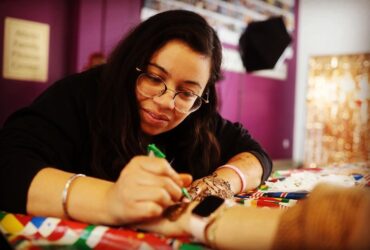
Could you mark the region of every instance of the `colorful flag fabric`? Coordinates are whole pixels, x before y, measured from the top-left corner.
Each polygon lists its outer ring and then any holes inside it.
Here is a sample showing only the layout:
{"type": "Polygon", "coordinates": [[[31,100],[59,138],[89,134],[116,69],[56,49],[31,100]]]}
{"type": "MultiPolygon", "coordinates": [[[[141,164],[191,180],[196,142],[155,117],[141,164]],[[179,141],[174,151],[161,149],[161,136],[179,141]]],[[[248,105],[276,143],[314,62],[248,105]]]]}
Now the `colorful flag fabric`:
{"type": "Polygon", "coordinates": [[[117,249],[160,249],[164,250],[175,249],[174,246],[180,246],[183,244],[191,244],[190,239],[185,237],[169,239],[163,236],[152,233],[147,233],[140,232],[127,228],[116,228],[97,225],[89,225],[85,223],[70,221],[49,217],[34,217],[26,215],[8,213],[0,211],[0,231],[4,234],[11,245],[16,249],[29,249],[36,250],[49,249],[53,246],[62,248],[68,246],[68,249],[92,249],[96,250],[103,249],[109,249],[113,250],[117,249]]]}

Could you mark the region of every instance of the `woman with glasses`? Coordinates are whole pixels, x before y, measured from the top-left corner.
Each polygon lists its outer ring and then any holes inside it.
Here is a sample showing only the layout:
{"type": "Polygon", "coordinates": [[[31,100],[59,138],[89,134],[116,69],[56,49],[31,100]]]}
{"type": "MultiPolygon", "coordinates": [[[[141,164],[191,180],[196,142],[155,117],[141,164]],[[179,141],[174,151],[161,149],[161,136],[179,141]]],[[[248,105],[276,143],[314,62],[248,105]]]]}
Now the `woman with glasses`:
{"type": "Polygon", "coordinates": [[[189,11],[175,10],[157,14],[137,26],[118,44],[105,65],[67,77],[55,83],[29,106],[13,114],[7,121],[0,133],[0,175],[4,178],[0,183],[0,210],[46,216],[67,217],[91,223],[117,225],[135,222],[160,216],[167,207],[182,199],[182,187],[190,185],[188,190],[192,199],[201,200],[210,194],[225,198],[255,188],[268,177],[271,171],[271,160],[262,148],[240,124],[230,122],[222,118],[217,111],[216,82],[221,78],[221,44],[215,32],[202,17],[189,11]],[[153,143],[166,155],[166,159],[147,156],[147,145],[153,143]]]}

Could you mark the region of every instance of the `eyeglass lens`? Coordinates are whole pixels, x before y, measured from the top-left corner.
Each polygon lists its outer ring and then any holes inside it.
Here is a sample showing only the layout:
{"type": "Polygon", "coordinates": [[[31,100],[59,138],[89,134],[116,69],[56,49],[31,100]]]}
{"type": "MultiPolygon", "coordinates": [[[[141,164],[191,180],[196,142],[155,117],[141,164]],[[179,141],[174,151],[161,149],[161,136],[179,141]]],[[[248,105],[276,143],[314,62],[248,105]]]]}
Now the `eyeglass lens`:
{"type": "MultiPolygon", "coordinates": [[[[151,74],[143,73],[137,78],[137,87],[139,92],[143,95],[147,97],[154,97],[163,95],[168,89],[164,81],[159,77],[151,74]]],[[[187,112],[191,112],[197,109],[201,106],[202,102],[201,98],[195,95],[191,92],[176,92],[173,99],[174,101],[175,107],[178,111],[186,113],[187,112]]]]}

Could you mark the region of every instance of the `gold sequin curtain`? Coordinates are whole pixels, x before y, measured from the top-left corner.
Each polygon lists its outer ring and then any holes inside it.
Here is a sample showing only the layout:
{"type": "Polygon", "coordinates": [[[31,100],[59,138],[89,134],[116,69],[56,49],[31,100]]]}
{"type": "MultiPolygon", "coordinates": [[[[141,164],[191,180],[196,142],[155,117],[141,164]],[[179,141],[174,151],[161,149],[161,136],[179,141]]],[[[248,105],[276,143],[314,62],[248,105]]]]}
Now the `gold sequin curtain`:
{"type": "Polygon", "coordinates": [[[359,55],[325,56],[311,57],[309,64],[309,72],[307,97],[306,101],[307,105],[307,110],[304,165],[307,167],[317,167],[335,163],[370,162],[370,111],[369,107],[370,101],[370,54],[360,54],[359,55]]]}

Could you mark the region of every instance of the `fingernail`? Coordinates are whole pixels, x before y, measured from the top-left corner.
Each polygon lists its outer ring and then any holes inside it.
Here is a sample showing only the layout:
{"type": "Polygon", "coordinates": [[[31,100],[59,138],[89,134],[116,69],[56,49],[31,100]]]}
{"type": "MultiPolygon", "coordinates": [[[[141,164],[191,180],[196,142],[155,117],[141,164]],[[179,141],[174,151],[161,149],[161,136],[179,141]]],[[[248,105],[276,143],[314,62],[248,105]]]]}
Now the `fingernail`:
{"type": "Polygon", "coordinates": [[[192,201],[188,199],[189,198],[183,197],[182,201],[186,203],[188,203],[192,201]]]}

